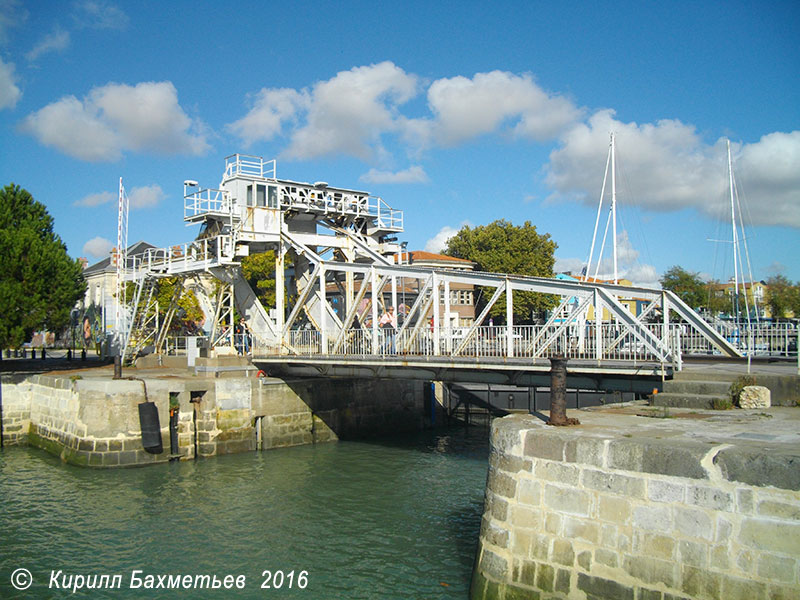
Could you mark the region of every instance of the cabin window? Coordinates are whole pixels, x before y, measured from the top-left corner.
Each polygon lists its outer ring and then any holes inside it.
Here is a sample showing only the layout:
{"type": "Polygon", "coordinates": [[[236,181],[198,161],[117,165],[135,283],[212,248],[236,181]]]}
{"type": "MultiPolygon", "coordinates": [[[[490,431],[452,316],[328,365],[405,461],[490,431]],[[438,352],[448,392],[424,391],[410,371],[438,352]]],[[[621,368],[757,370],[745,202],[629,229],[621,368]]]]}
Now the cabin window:
{"type": "Polygon", "coordinates": [[[278,191],[276,186],[268,186],[268,201],[267,206],[270,208],[278,208],[278,191]]]}
{"type": "Polygon", "coordinates": [[[266,186],[262,185],[256,185],[256,206],[261,207],[266,207],[266,186]]]}
{"type": "Polygon", "coordinates": [[[252,185],[248,185],[246,189],[246,205],[249,206],[253,206],[253,190],[252,185]]]}

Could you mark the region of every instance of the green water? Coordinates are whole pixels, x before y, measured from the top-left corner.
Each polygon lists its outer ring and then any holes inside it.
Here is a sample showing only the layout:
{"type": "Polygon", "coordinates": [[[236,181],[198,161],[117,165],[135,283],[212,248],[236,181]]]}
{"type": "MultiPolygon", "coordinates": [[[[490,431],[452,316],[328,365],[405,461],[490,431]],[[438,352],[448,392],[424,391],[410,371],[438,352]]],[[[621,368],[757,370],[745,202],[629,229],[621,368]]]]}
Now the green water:
{"type": "Polygon", "coordinates": [[[115,598],[191,598],[200,597],[388,599],[466,598],[477,543],[487,468],[488,436],[485,429],[459,429],[380,441],[332,443],[126,470],[89,470],[69,466],[35,448],[8,448],[0,453],[0,598],[102,597],[115,598]],[[245,589],[211,591],[191,589],[130,589],[131,572],[137,568],[144,575],[245,575],[245,589]],[[122,574],[122,589],[67,591],[48,588],[52,570],[67,575],[122,574]],[[33,585],[23,593],[11,586],[10,577],[17,568],[27,568],[33,576],[33,585]],[[265,569],[274,573],[270,588],[262,589],[265,569]],[[283,573],[283,584],[275,590],[277,570],[283,573]],[[295,571],[291,588],[287,582],[291,571],[295,571]]]}

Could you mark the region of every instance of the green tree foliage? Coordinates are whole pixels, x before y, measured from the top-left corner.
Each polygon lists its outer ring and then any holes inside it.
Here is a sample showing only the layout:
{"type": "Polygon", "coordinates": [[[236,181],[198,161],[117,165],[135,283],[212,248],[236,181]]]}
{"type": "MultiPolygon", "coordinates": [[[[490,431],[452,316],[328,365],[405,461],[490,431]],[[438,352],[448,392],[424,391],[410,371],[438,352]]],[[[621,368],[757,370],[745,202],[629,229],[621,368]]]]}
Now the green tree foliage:
{"type": "Polygon", "coordinates": [[[268,310],[275,307],[276,302],[275,271],[275,252],[271,250],[265,252],[248,256],[241,261],[241,266],[243,275],[248,282],[264,308],[268,310]]]}
{"type": "MultiPolygon", "coordinates": [[[[205,317],[194,291],[184,288],[178,301],[178,307],[173,318],[170,328],[170,335],[180,335],[192,332],[196,329],[195,324],[199,325],[205,317]]],[[[181,282],[179,277],[167,277],[158,279],[155,295],[158,305],[159,322],[163,322],[175,292],[176,287],[181,282]]],[[[135,298],[136,290],[136,284],[132,282],[127,282],[125,288],[125,302],[130,303],[135,298]]],[[[143,310],[147,298],[140,298],[138,310],[143,310]]]]}
{"type": "MultiPolygon", "coordinates": [[[[171,326],[171,332],[177,334],[194,331],[194,324],[200,322],[205,318],[197,297],[191,289],[184,289],[178,301],[178,309],[175,314],[171,326]]],[[[158,280],[157,300],[159,308],[160,318],[166,314],[175,291],[176,286],[180,284],[180,278],[171,277],[158,280]]]]}
{"type": "Polygon", "coordinates": [[[781,274],[770,278],[766,281],[767,287],[766,302],[769,307],[772,317],[778,319],[787,317],[791,311],[796,318],[800,313],[800,285],[792,285],[791,281],[781,274]]]}
{"type": "MultiPolygon", "coordinates": [[[[487,225],[475,227],[464,226],[458,233],[449,239],[445,254],[475,262],[479,270],[544,277],[553,277],[554,255],[557,245],[548,234],[539,234],[533,224],[527,220],[521,227],[504,220],[498,220],[487,225]]],[[[516,322],[528,322],[534,314],[555,306],[555,299],[550,295],[528,292],[514,292],[514,317],[516,322]]],[[[502,319],[505,315],[505,299],[503,295],[495,304],[489,313],[494,317],[502,319]]],[[[478,305],[478,311],[493,294],[493,288],[482,288],[480,294],[481,300],[478,305]]]]}
{"type": "Polygon", "coordinates": [[[712,281],[706,285],[706,290],[707,302],[706,307],[712,315],[716,315],[720,313],[731,314],[733,310],[731,294],[717,281],[712,281]]]}
{"type": "Polygon", "coordinates": [[[13,183],[0,190],[0,284],[0,347],[17,347],[30,338],[36,329],[56,330],[68,325],[71,310],[86,290],[80,262],[69,258],[65,244],[53,230],[53,220],[44,205],[34,200],[30,193],[13,183]]]}
{"type": "Polygon", "coordinates": [[[672,267],[664,273],[660,280],[663,289],[669,290],[674,293],[693,309],[706,305],[708,301],[708,289],[705,283],[700,278],[699,273],[695,273],[687,271],[678,265],[672,267]]]}

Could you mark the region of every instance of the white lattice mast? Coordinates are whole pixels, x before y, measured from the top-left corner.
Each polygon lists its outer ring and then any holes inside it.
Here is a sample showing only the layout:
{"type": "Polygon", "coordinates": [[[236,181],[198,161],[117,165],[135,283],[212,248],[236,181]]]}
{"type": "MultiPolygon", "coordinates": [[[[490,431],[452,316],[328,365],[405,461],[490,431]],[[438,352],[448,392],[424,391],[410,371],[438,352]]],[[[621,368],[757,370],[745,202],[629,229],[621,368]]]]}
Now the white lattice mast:
{"type": "Polygon", "coordinates": [[[116,286],[115,319],[115,337],[120,351],[124,343],[127,330],[127,316],[125,308],[125,274],[127,263],[127,246],[129,201],[124,189],[122,178],[120,176],[119,185],[118,214],[118,224],[116,258],[116,286]]]}

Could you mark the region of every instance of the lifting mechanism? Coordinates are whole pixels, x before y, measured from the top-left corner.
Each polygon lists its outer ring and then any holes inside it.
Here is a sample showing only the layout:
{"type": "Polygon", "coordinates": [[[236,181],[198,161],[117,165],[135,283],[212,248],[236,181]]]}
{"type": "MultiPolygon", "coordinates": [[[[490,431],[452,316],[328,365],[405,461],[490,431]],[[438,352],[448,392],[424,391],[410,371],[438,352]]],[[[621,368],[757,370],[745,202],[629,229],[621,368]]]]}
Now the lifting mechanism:
{"type": "MultiPolygon", "coordinates": [[[[438,355],[481,356],[488,340],[503,357],[543,358],[557,351],[600,361],[619,358],[618,348],[632,344],[653,361],[674,362],[676,347],[671,331],[670,313],[679,315],[684,323],[722,353],[738,356],[738,351],[676,296],[663,290],[449,269],[439,270],[404,264],[397,234],[403,231],[403,213],[367,192],[330,186],[327,182],[303,183],[277,178],[275,161],[237,153],[225,159],[225,170],[218,189],[207,189],[188,179],[184,184],[184,222],[201,228],[196,240],[167,248],[152,248],[141,254],[120,256],[120,298],[126,298],[123,285],[135,288],[127,304],[121,305],[116,338],[123,361],[130,361],[149,346],[161,353],[182,293],[191,287],[208,317],[213,317],[209,342],[214,349],[232,345],[235,310],[246,319],[256,354],[382,354],[387,346],[377,323],[386,296],[396,308],[398,283],[416,282],[416,296],[396,334],[395,352],[438,355]],[[241,258],[270,250],[275,252],[276,308],[267,312],[241,272],[241,258]],[[519,290],[558,295],[560,304],[546,323],[520,333],[513,323],[513,295],[519,290]],[[451,284],[463,284],[490,289],[489,303],[469,327],[453,328],[449,321],[451,284]],[[178,279],[165,318],[159,322],[156,301],[159,280],[168,277],[178,279]],[[492,306],[505,296],[506,323],[488,334],[483,322],[492,306]],[[632,296],[650,302],[640,316],[635,318],[617,299],[632,296]],[[662,315],[662,323],[645,323],[643,318],[658,308],[662,315]],[[589,324],[583,316],[594,306],[594,321],[589,324]],[[293,269],[285,269],[289,256],[293,269]]],[[[120,223],[123,217],[123,191],[120,183],[120,223]]]]}

